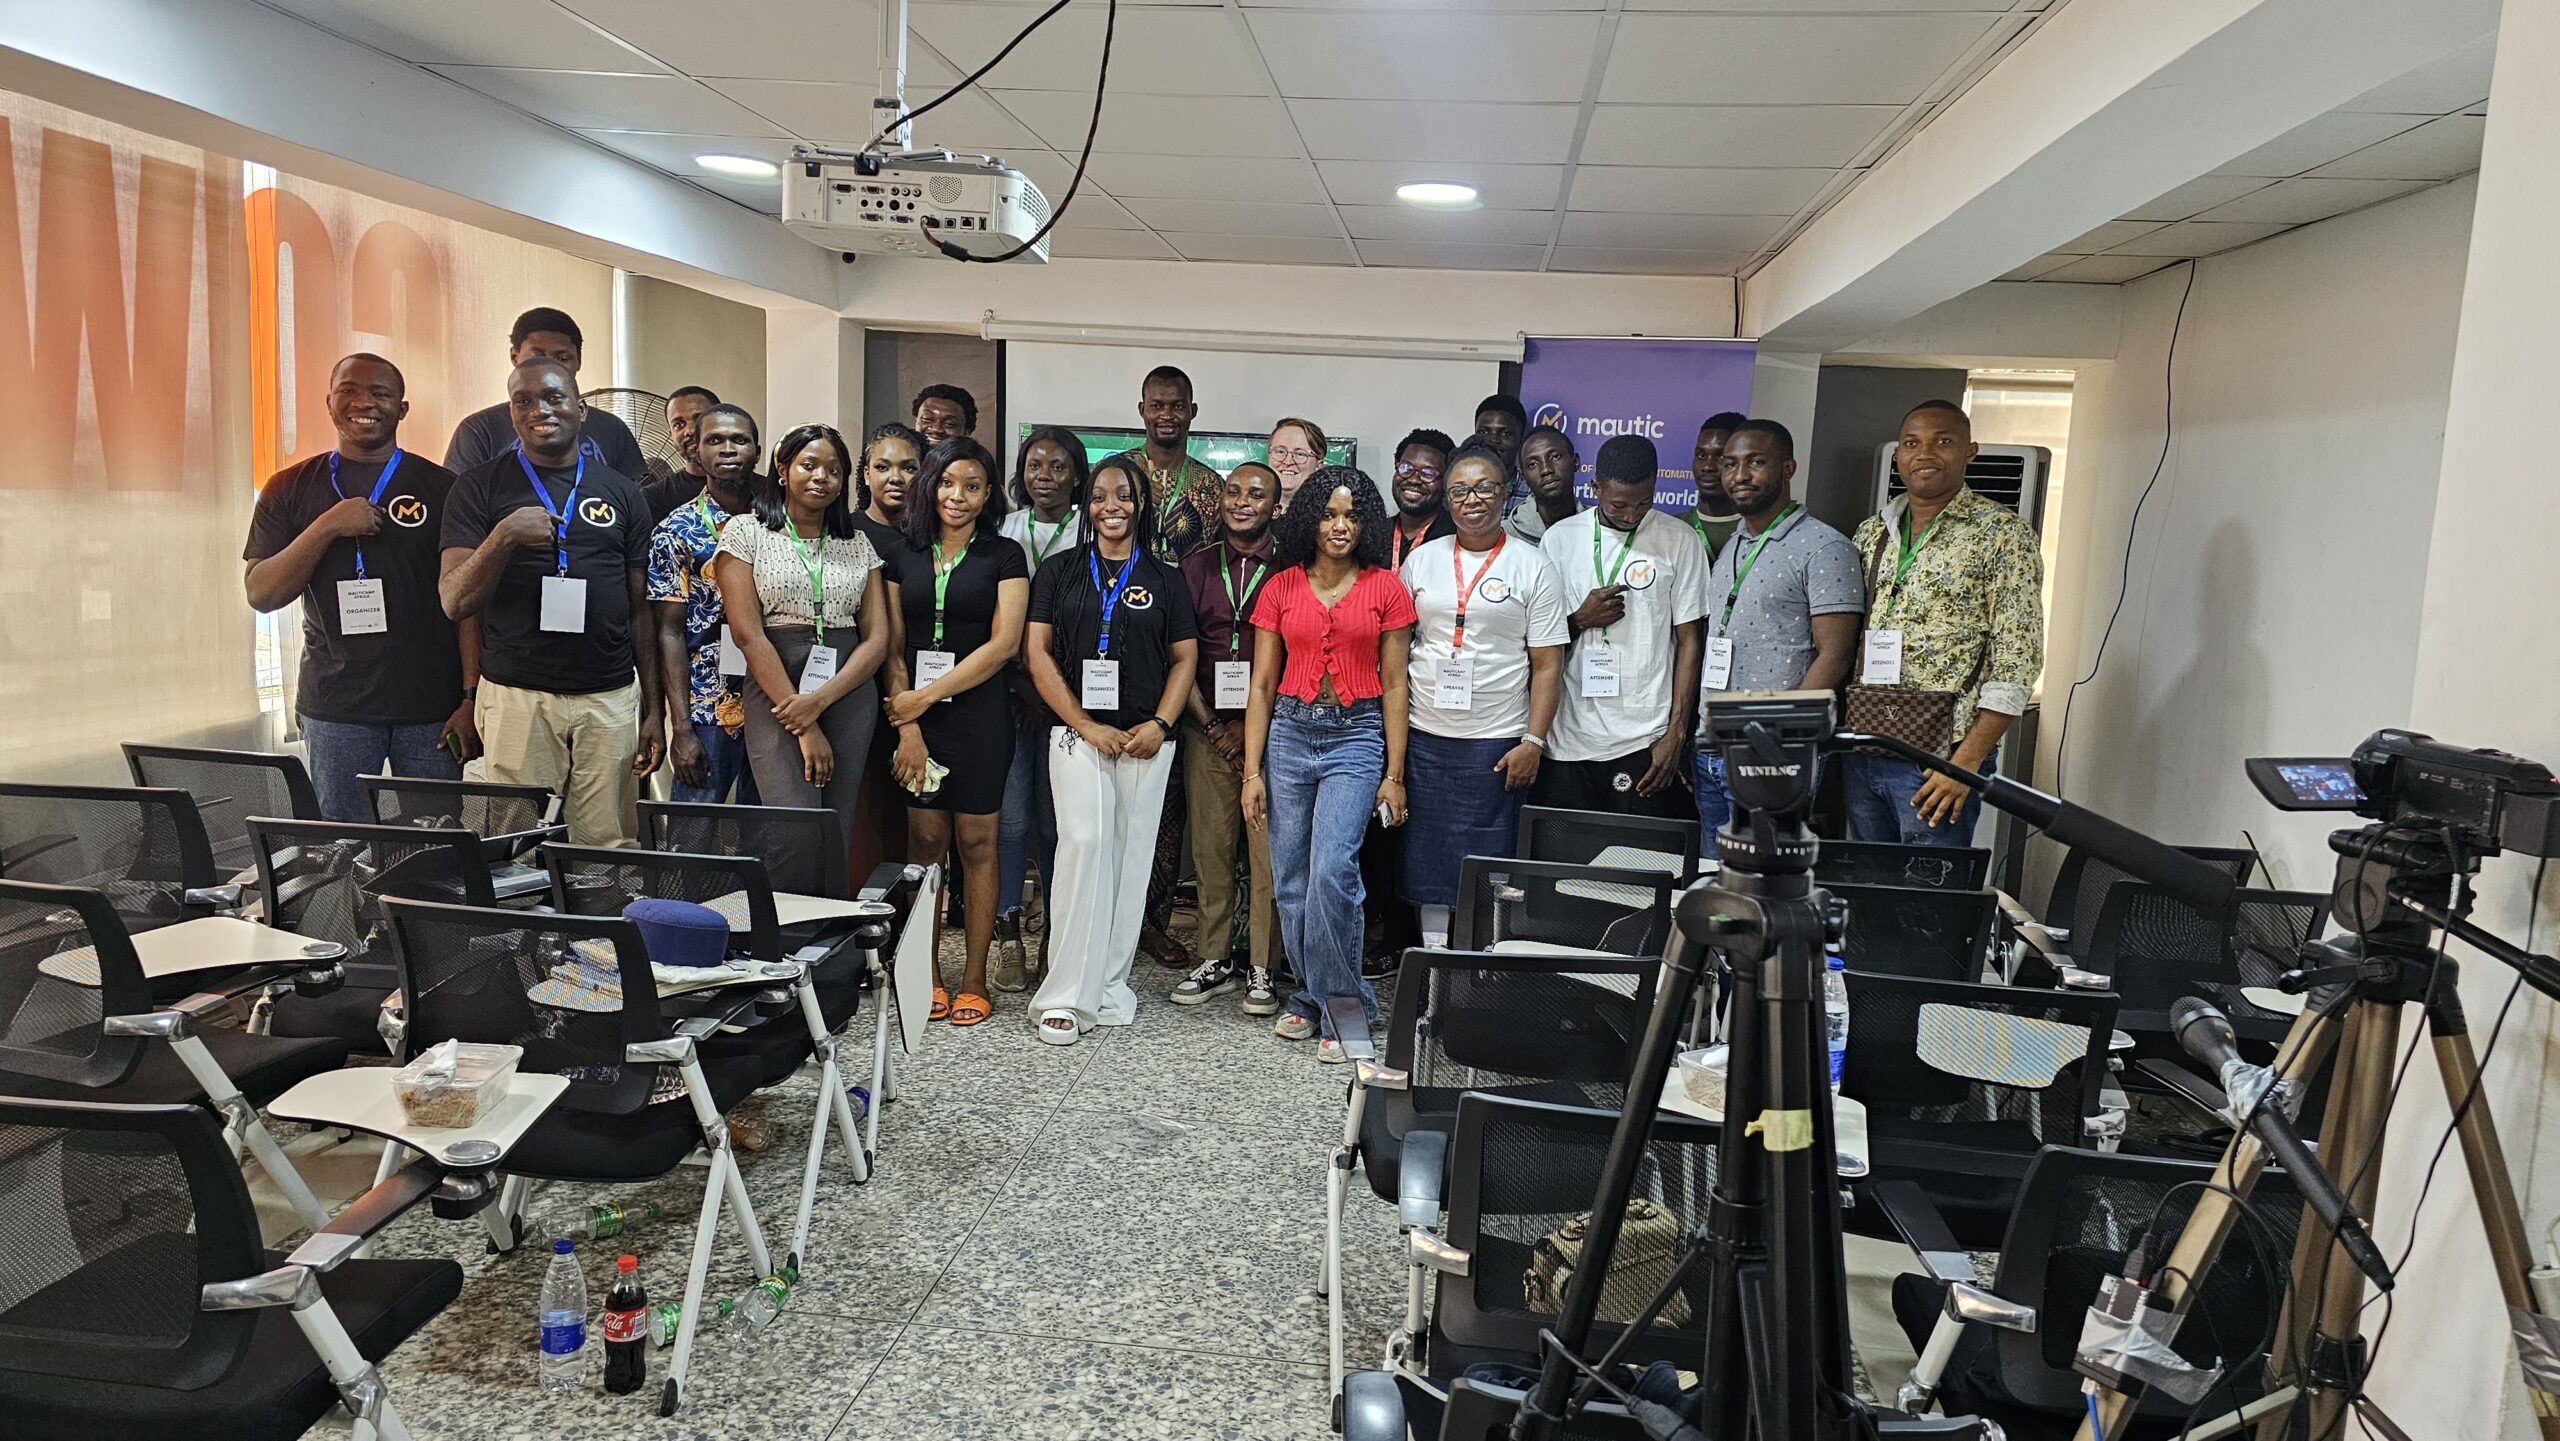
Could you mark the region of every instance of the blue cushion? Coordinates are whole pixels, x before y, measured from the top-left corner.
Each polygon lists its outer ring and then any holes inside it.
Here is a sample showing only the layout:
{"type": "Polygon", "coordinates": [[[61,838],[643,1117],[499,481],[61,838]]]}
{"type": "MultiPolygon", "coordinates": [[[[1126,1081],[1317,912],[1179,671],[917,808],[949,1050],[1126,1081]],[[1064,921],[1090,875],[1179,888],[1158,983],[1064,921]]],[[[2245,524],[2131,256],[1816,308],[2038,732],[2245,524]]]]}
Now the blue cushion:
{"type": "Polygon", "coordinates": [[[696,967],[720,966],[726,962],[732,933],[726,921],[712,909],[692,902],[647,897],[628,904],[622,914],[639,929],[648,955],[653,965],[696,967]]]}

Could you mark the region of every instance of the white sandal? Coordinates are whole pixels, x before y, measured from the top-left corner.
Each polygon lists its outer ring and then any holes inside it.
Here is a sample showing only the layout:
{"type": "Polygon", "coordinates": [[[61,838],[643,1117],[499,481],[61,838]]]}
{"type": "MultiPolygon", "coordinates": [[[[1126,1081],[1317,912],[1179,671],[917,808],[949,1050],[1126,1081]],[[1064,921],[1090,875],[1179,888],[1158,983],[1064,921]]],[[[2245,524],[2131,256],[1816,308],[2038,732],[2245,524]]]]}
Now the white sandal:
{"type": "Polygon", "coordinates": [[[1035,1030],[1042,1043],[1059,1046],[1072,1046],[1080,1040],[1083,1030],[1074,1012],[1064,1008],[1054,1008],[1042,1013],[1035,1022],[1035,1030]],[[1067,1024],[1062,1026],[1050,1024],[1061,1019],[1067,1024]]]}

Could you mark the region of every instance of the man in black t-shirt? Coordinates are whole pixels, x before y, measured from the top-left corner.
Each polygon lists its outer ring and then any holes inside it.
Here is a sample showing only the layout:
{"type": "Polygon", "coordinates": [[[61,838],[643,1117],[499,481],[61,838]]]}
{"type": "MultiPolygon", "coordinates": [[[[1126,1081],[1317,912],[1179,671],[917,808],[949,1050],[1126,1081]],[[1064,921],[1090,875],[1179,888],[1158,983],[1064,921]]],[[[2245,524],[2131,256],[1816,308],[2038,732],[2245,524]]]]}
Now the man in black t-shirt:
{"type": "Polygon", "coordinates": [[[647,475],[635,475],[649,504],[653,527],[701,494],[705,485],[705,468],[697,453],[697,427],[703,414],[722,403],[717,394],[704,386],[691,384],[677,388],[666,400],[665,413],[669,431],[684,461],[680,469],[669,469],[662,461],[650,460],[647,475]]]}
{"type": "Polygon", "coordinates": [[[636,837],[637,783],[660,763],[664,740],[655,627],[646,623],[645,576],[650,526],[646,501],[635,481],[584,454],[578,438],[587,413],[568,365],[539,359],[519,366],[509,380],[509,410],[520,445],[460,477],[453,489],[443,530],[441,594],[447,615],[483,619],[482,683],[476,712],[491,781],[546,785],[561,793],[571,843],[586,845],[630,844],[636,837]]]}
{"type": "Polygon", "coordinates": [[[402,374],[383,357],[359,352],[341,360],[332,373],[326,408],[338,436],[336,449],[279,471],[262,486],[243,554],[247,599],[262,614],[303,601],[304,656],[294,700],[322,813],[333,821],[361,822],[371,818],[358,777],[390,769],[402,776],[454,779],[479,746],[471,701],[478,680],[479,621],[448,619],[438,595],[440,531],[454,477],[439,465],[398,448],[398,427],[409,411],[402,374]]]}
{"type": "MultiPolygon", "coordinates": [[[[539,358],[565,363],[574,379],[582,364],[583,334],[573,318],[556,308],[538,307],[519,315],[510,333],[510,366],[520,366],[539,358]]],[[[518,439],[506,402],[467,415],[456,427],[444,458],[445,468],[460,476],[513,449],[518,439]]],[[[645,457],[625,423],[607,411],[586,411],[580,442],[590,461],[606,465],[639,485],[649,478],[645,457]]]]}

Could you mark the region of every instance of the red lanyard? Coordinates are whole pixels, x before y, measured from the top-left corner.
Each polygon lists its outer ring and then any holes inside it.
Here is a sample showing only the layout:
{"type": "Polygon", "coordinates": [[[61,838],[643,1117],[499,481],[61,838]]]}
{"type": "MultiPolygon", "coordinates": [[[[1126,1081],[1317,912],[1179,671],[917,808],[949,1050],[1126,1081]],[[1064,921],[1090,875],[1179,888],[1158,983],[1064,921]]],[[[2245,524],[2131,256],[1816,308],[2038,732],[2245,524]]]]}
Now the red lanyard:
{"type": "Polygon", "coordinates": [[[1473,580],[1464,580],[1462,560],[1463,546],[1452,541],[1453,583],[1461,583],[1457,598],[1452,648],[1452,656],[1462,653],[1466,624],[1466,610],[1472,596],[1487,572],[1499,557],[1507,543],[1507,533],[1497,533],[1497,541],[1477,568],[1473,580]]]}

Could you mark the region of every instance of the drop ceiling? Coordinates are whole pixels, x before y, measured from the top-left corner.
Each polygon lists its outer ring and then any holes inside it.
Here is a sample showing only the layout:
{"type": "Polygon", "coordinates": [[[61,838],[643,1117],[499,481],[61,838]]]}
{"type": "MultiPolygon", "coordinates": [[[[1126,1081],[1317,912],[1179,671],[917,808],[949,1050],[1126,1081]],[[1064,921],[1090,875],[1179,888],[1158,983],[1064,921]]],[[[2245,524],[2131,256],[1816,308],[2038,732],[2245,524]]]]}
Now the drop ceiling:
{"type": "MultiPolygon", "coordinates": [[[[1051,242],[1061,256],[1533,271],[1745,274],[1897,147],[2064,0],[1242,0],[1174,5],[1123,0],[1103,118],[1085,185],[1051,242]],[[1480,210],[1433,214],[1397,204],[1395,186],[1418,180],[1460,181],[1481,191],[1480,210]]],[[[692,157],[713,151],[783,159],[797,141],[857,146],[871,136],[878,12],[871,0],[263,0],[267,5],[436,73],[763,214],[776,210],[779,185],[705,176],[692,157]]],[[[1090,118],[1104,0],[1076,0],[984,80],[917,124],[920,143],[999,154],[1061,197],[1090,118]]],[[[940,94],[1039,13],[1026,0],[918,0],[910,7],[909,102],[940,94]]],[[[2288,212],[2315,204],[2309,195],[2267,194],[2272,176],[2225,200],[2288,212]]],[[[2244,222],[2261,229],[2286,223],[2270,212],[2244,222]]],[[[2354,184],[2398,184],[2359,170],[2354,184]]],[[[2075,254],[2055,272],[2102,257],[2075,254]]]]}

